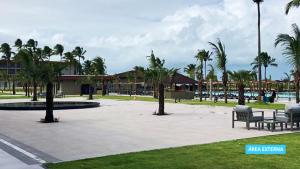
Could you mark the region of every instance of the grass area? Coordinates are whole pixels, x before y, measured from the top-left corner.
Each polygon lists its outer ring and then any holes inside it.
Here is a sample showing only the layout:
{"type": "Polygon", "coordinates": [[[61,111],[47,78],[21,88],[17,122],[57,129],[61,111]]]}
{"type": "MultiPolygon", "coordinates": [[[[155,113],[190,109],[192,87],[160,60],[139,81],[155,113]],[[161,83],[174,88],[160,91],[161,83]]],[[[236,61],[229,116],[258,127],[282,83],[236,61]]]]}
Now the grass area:
{"type": "MultiPolygon", "coordinates": [[[[204,101],[200,102],[199,100],[183,100],[179,103],[185,104],[196,105],[203,105],[216,106],[220,106],[233,107],[237,105],[237,102],[228,102],[227,104],[222,101],[215,103],[211,101],[204,101]]],[[[280,104],[274,103],[270,104],[266,103],[250,102],[252,103],[245,103],[248,105],[254,108],[263,109],[276,109],[283,110],[285,106],[284,104],[280,104]]],[[[101,99],[108,99],[123,100],[127,101],[134,100],[134,96],[97,96],[94,98],[101,99]]],[[[154,99],[153,97],[149,97],[137,96],[135,100],[140,101],[158,102],[158,99],[154,99]]],[[[166,99],[166,102],[173,103],[174,103],[174,100],[170,100],[166,99]]]]}
{"type": "Polygon", "coordinates": [[[3,99],[24,99],[29,98],[27,96],[21,95],[0,95],[0,100],[3,99]]]}
{"type": "Polygon", "coordinates": [[[157,150],[142,152],[117,155],[76,161],[66,162],[55,164],[47,164],[48,169],[213,169],[251,169],[255,168],[266,169],[295,169],[300,168],[300,143],[299,141],[300,133],[292,133],[294,134],[289,134],[254,138],[222,142],[202,145],[189,146],[183,147],[157,150]],[[245,144],[286,144],[287,148],[287,155],[245,155],[245,144]]]}

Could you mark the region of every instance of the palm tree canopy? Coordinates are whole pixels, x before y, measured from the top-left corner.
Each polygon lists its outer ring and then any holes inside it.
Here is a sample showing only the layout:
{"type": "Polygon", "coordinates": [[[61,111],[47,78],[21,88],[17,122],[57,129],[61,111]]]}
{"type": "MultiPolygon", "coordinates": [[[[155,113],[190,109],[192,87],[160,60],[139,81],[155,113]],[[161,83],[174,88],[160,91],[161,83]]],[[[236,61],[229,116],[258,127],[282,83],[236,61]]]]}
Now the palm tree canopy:
{"type": "Polygon", "coordinates": [[[184,72],[188,74],[190,78],[194,79],[195,78],[196,64],[188,64],[190,65],[186,65],[188,66],[184,68],[184,72]]]}
{"type": "Polygon", "coordinates": [[[225,50],[225,44],[224,46],[219,38],[216,44],[215,44],[211,42],[208,43],[212,46],[212,47],[217,60],[217,67],[221,70],[226,70],[226,68],[227,58],[225,50]]]}
{"type": "MultiPolygon", "coordinates": [[[[262,52],[260,56],[261,64],[265,67],[271,66],[276,67],[279,65],[275,62],[276,60],[277,59],[270,57],[272,56],[269,56],[267,52],[262,52]]],[[[256,57],[254,61],[254,62],[251,63],[252,67],[253,65],[253,70],[256,70],[258,67],[258,58],[260,57],[256,57]]]]}
{"type": "Polygon", "coordinates": [[[239,84],[243,84],[252,80],[254,80],[253,78],[253,74],[256,72],[253,72],[245,70],[241,70],[237,71],[232,71],[234,72],[228,71],[229,76],[231,80],[237,82],[239,84]]]}
{"type": "Polygon", "coordinates": [[[57,56],[58,55],[62,56],[63,55],[64,49],[63,45],[59,44],[56,44],[54,48],[54,52],[57,56]]]}
{"type": "Polygon", "coordinates": [[[83,70],[85,75],[89,75],[92,74],[92,70],[93,72],[92,67],[92,61],[88,60],[86,60],[85,62],[84,60],[83,66],[83,70]]]}
{"type": "Polygon", "coordinates": [[[285,13],[287,15],[289,12],[291,8],[295,7],[299,7],[300,5],[300,0],[294,0],[290,1],[286,6],[285,13]]]}
{"type": "Polygon", "coordinates": [[[100,75],[104,75],[106,73],[106,69],[105,60],[101,57],[97,57],[93,59],[92,64],[93,68],[95,69],[95,73],[100,75]]]}
{"type": "Polygon", "coordinates": [[[0,49],[0,53],[4,54],[2,55],[2,59],[6,60],[10,60],[12,56],[12,54],[14,54],[14,52],[12,52],[12,50],[9,44],[7,43],[3,43],[2,45],[1,43],[0,49]]]}
{"type": "Polygon", "coordinates": [[[283,47],[284,47],[283,51],[283,55],[285,55],[286,56],[289,63],[289,64],[293,66],[295,70],[300,71],[300,31],[296,23],[292,25],[293,32],[293,36],[291,36],[287,34],[279,34],[276,39],[275,42],[275,47],[279,45],[279,44],[283,47]]]}
{"type": "Polygon", "coordinates": [[[75,57],[73,53],[71,52],[68,52],[64,53],[64,55],[63,59],[67,60],[66,61],[70,63],[74,63],[75,61],[75,57]]]}
{"type": "Polygon", "coordinates": [[[23,44],[22,40],[21,39],[17,39],[15,42],[15,47],[19,48],[18,49],[22,48],[23,44]]]}
{"type": "Polygon", "coordinates": [[[49,57],[53,54],[53,50],[48,46],[44,46],[43,51],[42,51],[44,56],[49,57]]]}
{"type": "Polygon", "coordinates": [[[160,58],[156,57],[155,56],[153,51],[152,49],[151,54],[152,55],[148,56],[147,57],[149,61],[149,67],[152,68],[163,67],[165,63],[165,60],[161,60],[160,58]]]}
{"type": "Polygon", "coordinates": [[[209,64],[208,67],[209,65],[210,69],[207,75],[207,79],[211,79],[213,81],[218,81],[216,73],[214,68],[213,65],[209,64]]]}
{"type": "Polygon", "coordinates": [[[164,67],[165,61],[166,60],[161,60],[160,58],[155,56],[153,52],[154,51],[152,51],[150,56],[147,56],[149,63],[149,68],[147,69],[145,73],[147,77],[151,77],[151,79],[155,82],[159,83],[163,83],[167,82],[169,78],[173,77],[178,71],[178,69],[173,69],[175,68],[169,69],[164,67]]]}
{"type": "Polygon", "coordinates": [[[76,49],[73,50],[74,55],[78,57],[80,60],[80,58],[84,60],[86,58],[84,56],[86,52],[86,50],[85,50],[81,47],[78,46],[74,48],[76,49]]]}

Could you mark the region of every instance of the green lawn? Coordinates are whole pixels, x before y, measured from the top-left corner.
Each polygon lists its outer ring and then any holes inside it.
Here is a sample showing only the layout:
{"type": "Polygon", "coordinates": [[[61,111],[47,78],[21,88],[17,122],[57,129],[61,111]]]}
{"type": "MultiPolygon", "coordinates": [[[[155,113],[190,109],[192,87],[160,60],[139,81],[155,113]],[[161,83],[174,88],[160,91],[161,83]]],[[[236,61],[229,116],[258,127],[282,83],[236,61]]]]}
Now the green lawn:
{"type": "Polygon", "coordinates": [[[76,161],[66,162],[55,164],[47,164],[48,169],[252,169],[256,168],[263,169],[300,169],[300,133],[292,133],[294,134],[289,134],[254,138],[223,142],[202,145],[198,145],[175,148],[133,153],[110,156],[76,161]],[[286,144],[287,148],[287,155],[245,155],[245,144],[286,144]]]}
{"type": "MultiPolygon", "coordinates": [[[[179,103],[185,104],[196,105],[201,105],[220,106],[233,107],[238,104],[236,103],[238,102],[229,102],[226,104],[222,101],[215,103],[211,101],[204,101],[200,102],[199,100],[183,100],[179,103]]],[[[278,103],[271,104],[261,103],[255,102],[251,102],[253,103],[248,103],[246,104],[254,108],[265,109],[278,109],[283,110],[285,106],[284,104],[276,104],[278,103]]],[[[130,100],[134,100],[134,96],[97,96],[94,98],[101,99],[108,99],[125,100],[129,101],[130,100]]],[[[143,101],[156,102],[159,100],[152,97],[149,97],[137,96],[136,99],[138,101],[143,101]]],[[[170,100],[166,99],[166,102],[173,103],[174,103],[174,100],[170,100]]]]}
{"type": "Polygon", "coordinates": [[[21,95],[0,95],[0,100],[3,99],[20,99],[29,98],[27,96],[21,95]]]}

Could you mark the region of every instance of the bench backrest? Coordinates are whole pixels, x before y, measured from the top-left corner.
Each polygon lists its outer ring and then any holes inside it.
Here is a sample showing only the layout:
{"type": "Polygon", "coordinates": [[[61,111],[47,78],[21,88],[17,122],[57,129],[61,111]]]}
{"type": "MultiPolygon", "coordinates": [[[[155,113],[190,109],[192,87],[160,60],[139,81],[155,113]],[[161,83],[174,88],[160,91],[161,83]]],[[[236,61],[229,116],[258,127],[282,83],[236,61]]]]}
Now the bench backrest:
{"type": "Polygon", "coordinates": [[[241,105],[237,105],[234,109],[234,110],[236,113],[237,120],[242,121],[246,121],[249,116],[250,120],[253,116],[252,108],[248,106],[241,105]]]}

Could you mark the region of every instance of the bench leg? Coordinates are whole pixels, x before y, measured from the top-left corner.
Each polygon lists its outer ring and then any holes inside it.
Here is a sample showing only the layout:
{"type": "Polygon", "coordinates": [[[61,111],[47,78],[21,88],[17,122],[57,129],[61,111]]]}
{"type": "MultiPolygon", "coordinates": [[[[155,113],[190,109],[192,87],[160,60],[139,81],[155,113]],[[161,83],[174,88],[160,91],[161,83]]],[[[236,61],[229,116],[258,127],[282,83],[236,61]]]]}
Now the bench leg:
{"type": "Polygon", "coordinates": [[[281,131],[283,131],[283,123],[282,122],[280,123],[281,131]]]}

